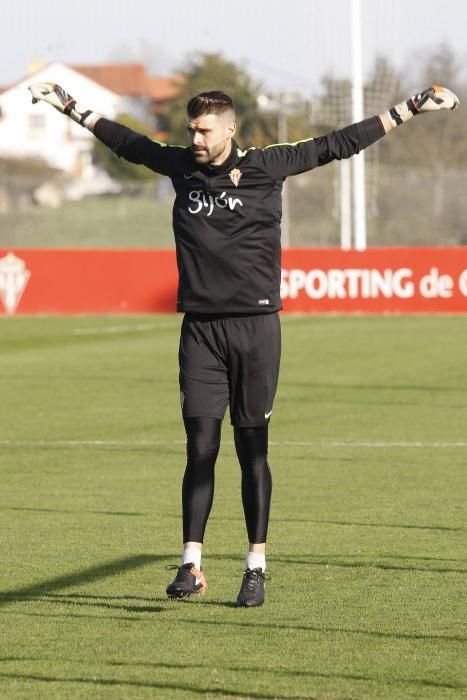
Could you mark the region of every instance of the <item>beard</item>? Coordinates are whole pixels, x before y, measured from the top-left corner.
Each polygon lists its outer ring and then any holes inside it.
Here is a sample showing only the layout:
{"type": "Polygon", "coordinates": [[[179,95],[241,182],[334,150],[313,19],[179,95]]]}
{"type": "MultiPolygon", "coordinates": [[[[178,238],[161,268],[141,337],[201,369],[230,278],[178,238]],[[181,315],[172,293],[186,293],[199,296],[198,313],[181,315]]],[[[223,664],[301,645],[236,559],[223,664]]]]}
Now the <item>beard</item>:
{"type": "Polygon", "coordinates": [[[191,147],[192,152],[196,163],[203,165],[210,164],[220,156],[224,151],[226,147],[226,142],[222,142],[215,145],[210,148],[191,147]]]}

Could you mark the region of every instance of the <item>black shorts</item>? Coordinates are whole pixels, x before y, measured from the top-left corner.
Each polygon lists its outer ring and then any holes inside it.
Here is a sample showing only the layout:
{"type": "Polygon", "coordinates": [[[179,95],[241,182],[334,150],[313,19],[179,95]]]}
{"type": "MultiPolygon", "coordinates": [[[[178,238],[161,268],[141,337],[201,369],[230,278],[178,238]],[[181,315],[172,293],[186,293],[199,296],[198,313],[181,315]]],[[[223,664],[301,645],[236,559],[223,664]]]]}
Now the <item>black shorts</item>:
{"type": "Polygon", "coordinates": [[[278,313],[255,315],[219,317],[186,314],[182,323],[179,354],[181,404],[183,417],[200,417],[204,416],[222,419],[229,404],[232,424],[239,427],[254,427],[266,425],[270,419],[278,381],[281,345],[280,319],[278,313]]]}

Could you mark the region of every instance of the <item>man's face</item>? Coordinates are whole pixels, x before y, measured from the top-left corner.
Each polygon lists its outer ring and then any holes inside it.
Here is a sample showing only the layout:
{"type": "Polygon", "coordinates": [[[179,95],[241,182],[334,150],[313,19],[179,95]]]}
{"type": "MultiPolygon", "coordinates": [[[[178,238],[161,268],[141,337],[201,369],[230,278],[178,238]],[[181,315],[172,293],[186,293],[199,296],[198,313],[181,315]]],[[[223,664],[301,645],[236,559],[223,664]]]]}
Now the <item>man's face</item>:
{"type": "Polygon", "coordinates": [[[187,128],[190,145],[192,151],[196,162],[201,165],[206,164],[219,165],[229,156],[231,147],[231,141],[236,129],[233,112],[227,111],[221,114],[207,114],[193,119],[189,119],[187,123],[187,128]]]}

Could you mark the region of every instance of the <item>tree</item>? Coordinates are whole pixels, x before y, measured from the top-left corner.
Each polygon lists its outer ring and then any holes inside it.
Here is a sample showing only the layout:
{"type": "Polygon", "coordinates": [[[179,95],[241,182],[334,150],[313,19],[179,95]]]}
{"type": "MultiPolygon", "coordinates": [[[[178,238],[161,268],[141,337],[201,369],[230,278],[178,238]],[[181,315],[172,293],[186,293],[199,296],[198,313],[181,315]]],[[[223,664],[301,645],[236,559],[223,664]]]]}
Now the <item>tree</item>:
{"type": "Polygon", "coordinates": [[[180,82],[181,88],[179,95],[170,103],[168,111],[170,139],[171,143],[186,144],[186,104],[192,96],[204,91],[217,90],[222,90],[231,96],[235,105],[238,122],[238,137],[242,146],[259,145],[266,145],[275,139],[275,130],[270,120],[260,112],[258,105],[258,97],[261,91],[261,86],[253,80],[245,70],[217,53],[200,53],[193,56],[181,72],[184,80],[180,82]]]}
{"type": "Polygon", "coordinates": [[[459,76],[463,67],[462,64],[450,48],[445,42],[434,48],[432,53],[428,55],[420,73],[420,78],[428,85],[433,83],[440,84],[453,88],[459,81],[459,76]]]}
{"type": "MultiPolygon", "coordinates": [[[[418,63],[419,67],[416,76],[409,76],[410,84],[417,84],[421,90],[433,84],[444,85],[458,94],[461,100],[461,108],[454,114],[418,115],[408,128],[402,127],[396,139],[389,139],[382,144],[382,156],[389,163],[425,168],[464,167],[467,156],[467,131],[465,123],[465,117],[462,113],[462,103],[465,102],[466,87],[461,78],[462,67],[449,47],[442,43],[429,54],[423,56],[423,62],[418,63]]],[[[401,81],[397,101],[409,96],[412,89],[401,81]]]]}

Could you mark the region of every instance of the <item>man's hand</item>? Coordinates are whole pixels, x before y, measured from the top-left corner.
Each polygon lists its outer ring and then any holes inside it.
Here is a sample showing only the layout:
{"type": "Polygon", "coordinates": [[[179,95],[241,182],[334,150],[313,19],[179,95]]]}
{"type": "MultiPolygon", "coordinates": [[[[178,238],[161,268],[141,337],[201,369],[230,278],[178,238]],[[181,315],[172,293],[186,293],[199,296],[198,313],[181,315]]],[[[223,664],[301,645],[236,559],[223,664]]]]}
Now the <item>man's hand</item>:
{"type": "Polygon", "coordinates": [[[42,83],[35,83],[29,86],[29,89],[32,95],[32,100],[33,104],[39,101],[43,101],[47,102],[63,113],[69,113],[76,102],[65,90],[55,83],[44,82],[42,83]]]}
{"type": "Polygon", "coordinates": [[[84,109],[77,104],[75,99],[68,94],[62,87],[54,83],[46,82],[42,83],[35,83],[29,86],[32,97],[33,104],[42,101],[49,103],[56,109],[69,117],[82,126],[86,127],[91,130],[100,116],[89,110],[84,109]]]}
{"type": "Polygon", "coordinates": [[[459,101],[458,97],[448,89],[437,85],[434,85],[410,98],[417,113],[437,111],[445,109],[452,110],[458,109],[459,101]]]}
{"type": "Polygon", "coordinates": [[[417,114],[445,110],[456,110],[459,104],[459,100],[457,96],[448,89],[437,85],[433,85],[425,90],[413,96],[408,100],[397,105],[386,112],[383,124],[388,121],[388,129],[393,128],[407,121],[417,114]]]}

